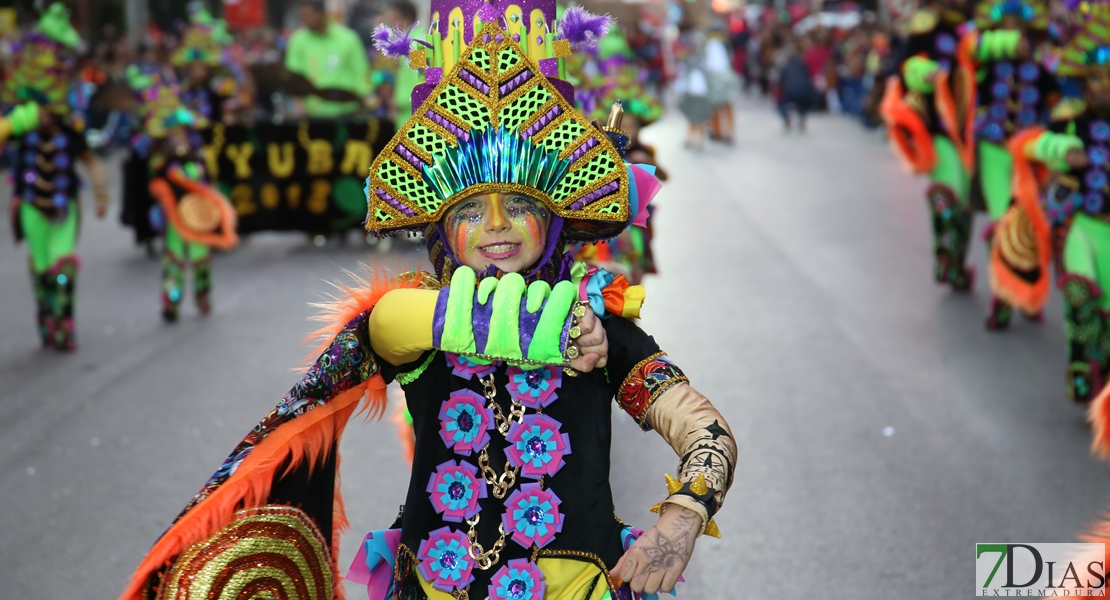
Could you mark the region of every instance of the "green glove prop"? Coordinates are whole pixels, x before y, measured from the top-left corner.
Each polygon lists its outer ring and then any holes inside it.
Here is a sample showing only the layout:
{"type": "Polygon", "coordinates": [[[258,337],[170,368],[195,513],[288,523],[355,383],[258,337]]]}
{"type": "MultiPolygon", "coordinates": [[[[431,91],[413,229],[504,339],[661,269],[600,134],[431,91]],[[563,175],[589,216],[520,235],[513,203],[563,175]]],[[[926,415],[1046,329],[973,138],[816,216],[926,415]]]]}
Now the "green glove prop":
{"type": "Polygon", "coordinates": [[[570,281],[560,282],[553,288],[541,280],[528,285],[520,274],[510,273],[499,278],[487,277],[477,284],[475,272],[468,267],[461,267],[453,273],[451,285],[441,288],[433,321],[433,343],[437,349],[466,356],[477,361],[503,361],[526,369],[552,365],[566,365],[569,359],[577,356],[576,348],[568,347],[571,327],[576,317],[572,313],[577,297],[577,287],[570,281]]]}

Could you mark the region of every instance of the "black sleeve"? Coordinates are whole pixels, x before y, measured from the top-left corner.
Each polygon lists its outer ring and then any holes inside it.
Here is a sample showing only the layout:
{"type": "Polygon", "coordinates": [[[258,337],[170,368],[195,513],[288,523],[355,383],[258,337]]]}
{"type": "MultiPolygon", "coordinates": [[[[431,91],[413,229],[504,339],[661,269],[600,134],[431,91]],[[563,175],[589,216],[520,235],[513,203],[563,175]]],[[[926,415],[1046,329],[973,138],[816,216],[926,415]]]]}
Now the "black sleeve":
{"type": "Polygon", "coordinates": [[[616,316],[612,316],[602,321],[608,337],[609,355],[606,368],[611,392],[617,396],[622,384],[639,363],[661,351],[654,339],[630,320],[616,316]]]}
{"type": "Polygon", "coordinates": [[[922,34],[917,34],[909,36],[905,45],[903,60],[920,54],[924,54],[931,58],[935,52],[935,46],[934,39],[935,35],[935,30],[922,34]]]}
{"type": "Polygon", "coordinates": [[[82,157],[89,149],[85,135],[72,130],[67,130],[66,132],[72,152],[71,156],[78,158],[82,157]]]}
{"type": "Polygon", "coordinates": [[[671,387],[687,380],[683,373],[658,346],[654,339],[629,320],[618,317],[612,317],[603,322],[608,336],[609,354],[606,372],[610,389],[621,408],[633,418],[643,430],[650,430],[647,420],[648,410],[657,398],[671,387]]]}

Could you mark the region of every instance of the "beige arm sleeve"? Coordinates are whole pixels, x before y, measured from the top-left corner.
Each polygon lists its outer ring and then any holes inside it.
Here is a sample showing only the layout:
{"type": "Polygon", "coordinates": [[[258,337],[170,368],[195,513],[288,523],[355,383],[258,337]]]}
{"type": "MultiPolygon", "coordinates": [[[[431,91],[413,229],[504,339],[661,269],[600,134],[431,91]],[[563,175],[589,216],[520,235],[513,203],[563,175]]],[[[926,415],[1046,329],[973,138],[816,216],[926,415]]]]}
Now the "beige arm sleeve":
{"type": "Polygon", "coordinates": [[[370,315],[369,326],[371,346],[377,356],[395,366],[402,365],[416,360],[425,352],[432,349],[433,336],[432,327],[438,292],[434,290],[406,288],[389,291],[378,301],[370,315]]]}
{"type": "Polygon", "coordinates": [[[94,192],[94,199],[98,206],[102,208],[106,208],[110,198],[109,198],[106,179],[102,162],[98,156],[91,151],[87,151],[82,159],[87,169],[94,192]]]}
{"type": "MultiPolygon", "coordinates": [[[[718,509],[723,503],[724,497],[732,482],[737,455],[735,440],[727,423],[709,400],[687,383],[679,383],[663,393],[650,407],[646,416],[648,424],[668,442],[680,458],[678,480],[684,483],[692,482],[700,475],[704,475],[708,485],[715,493],[718,509]]],[[[693,498],[685,495],[673,495],[664,502],[689,508],[703,517],[703,524],[708,522],[706,507],[693,498]]]]}

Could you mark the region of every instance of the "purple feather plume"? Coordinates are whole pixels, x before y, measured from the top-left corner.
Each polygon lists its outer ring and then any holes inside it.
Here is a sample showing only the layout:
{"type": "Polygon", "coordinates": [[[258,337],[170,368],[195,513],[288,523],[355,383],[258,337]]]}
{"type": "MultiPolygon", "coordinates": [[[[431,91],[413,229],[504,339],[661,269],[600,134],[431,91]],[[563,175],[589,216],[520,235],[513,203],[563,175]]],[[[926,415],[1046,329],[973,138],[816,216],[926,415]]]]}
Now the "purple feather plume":
{"type": "Polygon", "coordinates": [[[558,24],[558,32],[561,38],[568,40],[575,51],[579,51],[596,47],[599,40],[607,34],[612,23],[612,18],[608,15],[594,15],[580,6],[574,6],[567,9],[558,24]]]}
{"type": "Polygon", "coordinates": [[[407,31],[392,28],[384,24],[380,24],[374,30],[372,36],[375,46],[384,56],[395,58],[408,57],[411,47],[414,42],[430,48],[433,46],[422,40],[414,39],[411,34],[418,24],[415,24],[407,31]]]}

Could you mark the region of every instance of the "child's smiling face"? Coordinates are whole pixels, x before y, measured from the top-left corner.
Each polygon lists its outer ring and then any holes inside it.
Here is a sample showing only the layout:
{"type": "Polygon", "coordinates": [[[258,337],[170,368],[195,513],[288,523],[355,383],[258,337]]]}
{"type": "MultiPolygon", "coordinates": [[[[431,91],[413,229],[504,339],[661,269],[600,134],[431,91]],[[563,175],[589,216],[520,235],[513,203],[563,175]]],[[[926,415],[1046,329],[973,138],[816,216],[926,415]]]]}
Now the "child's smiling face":
{"type": "Polygon", "coordinates": [[[551,212],[539,201],[517,192],[491,192],[472,196],[461,201],[448,211],[442,222],[448,243],[457,260],[481,273],[492,264],[504,272],[520,272],[532,266],[542,257],[551,220],[551,212]]]}

